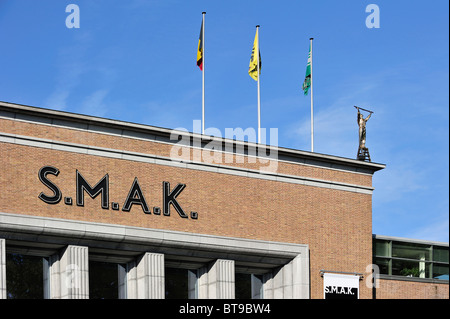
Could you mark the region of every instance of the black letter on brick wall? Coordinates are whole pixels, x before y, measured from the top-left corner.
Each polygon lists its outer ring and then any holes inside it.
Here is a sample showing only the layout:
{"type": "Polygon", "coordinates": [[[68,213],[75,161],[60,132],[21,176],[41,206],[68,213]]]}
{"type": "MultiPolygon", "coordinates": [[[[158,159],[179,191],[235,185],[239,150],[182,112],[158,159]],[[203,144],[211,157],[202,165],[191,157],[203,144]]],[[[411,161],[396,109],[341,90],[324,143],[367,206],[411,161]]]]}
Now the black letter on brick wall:
{"type": "Polygon", "coordinates": [[[133,182],[132,186],[129,192],[122,209],[124,211],[130,211],[132,205],[135,204],[141,205],[142,208],[145,214],[150,214],[150,212],[144,196],[143,194],[137,178],[135,178],[133,182]]]}
{"type": "Polygon", "coordinates": [[[188,217],[182,208],[177,201],[176,198],[182,191],[186,186],[185,184],[179,184],[174,188],[172,192],[170,192],[170,183],[168,182],[163,182],[163,214],[167,216],[171,215],[170,214],[170,205],[171,203],[182,218],[188,218],[188,217]]]}
{"type": "Polygon", "coordinates": [[[62,194],[58,187],[48,179],[46,178],[47,174],[51,174],[57,176],[58,176],[60,171],[57,168],[49,166],[45,166],[40,169],[38,174],[39,178],[40,181],[51,190],[52,190],[54,195],[52,196],[48,196],[41,192],[38,197],[43,201],[46,203],[51,204],[55,204],[59,203],[62,197],[62,194]]]}
{"type": "Polygon", "coordinates": [[[86,191],[93,200],[100,192],[101,194],[101,205],[103,209],[109,209],[109,178],[108,173],[93,187],[87,182],[78,170],[76,172],[76,198],[77,206],[84,206],[84,191],[86,191]]]}

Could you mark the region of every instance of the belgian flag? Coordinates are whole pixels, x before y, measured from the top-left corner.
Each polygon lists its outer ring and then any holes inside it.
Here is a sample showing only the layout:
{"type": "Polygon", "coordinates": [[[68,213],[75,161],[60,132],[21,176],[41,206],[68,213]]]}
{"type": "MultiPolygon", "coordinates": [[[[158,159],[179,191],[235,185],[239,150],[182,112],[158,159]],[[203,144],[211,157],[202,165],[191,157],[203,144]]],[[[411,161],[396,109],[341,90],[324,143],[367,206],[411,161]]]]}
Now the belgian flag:
{"type": "Polygon", "coordinates": [[[202,21],[200,33],[198,44],[197,57],[197,65],[203,72],[203,19],[202,21]]]}

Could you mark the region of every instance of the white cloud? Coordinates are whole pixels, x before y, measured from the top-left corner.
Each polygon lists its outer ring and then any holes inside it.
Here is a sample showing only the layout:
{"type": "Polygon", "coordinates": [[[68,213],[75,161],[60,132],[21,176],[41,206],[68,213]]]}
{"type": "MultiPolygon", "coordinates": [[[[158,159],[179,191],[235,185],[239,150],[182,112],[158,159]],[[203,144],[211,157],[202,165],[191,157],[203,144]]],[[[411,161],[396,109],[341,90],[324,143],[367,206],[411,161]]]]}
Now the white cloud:
{"type": "Polygon", "coordinates": [[[55,87],[53,91],[44,102],[44,105],[50,108],[58,109],[62,110],[67,109],[69,97],[74,89],[80,84],[82,75],[86,73],[88,69],[84,60],[86,51],[89,45],[90,39],[89,33],[81,33],[76,39],[76,41],[73,45],[66,47],[60,49],[57,59],[57,74],[55,80],[55,87]]]}
{"type": "Polygon", "coordinates": [[[407,236],[408,238],[419,239],[442,242],[449,242],[449,219],[448,215],[443,217],[439,220],[428,223],[424,220],[425,224],[411,232],[407,236]]]}
{"type": "Polygon", "coordinates": [[[67,108],[67,100],[69,96],[70,93],[68,89],[57,89],[48,97],[45,103],[46,106],[53,108],[51,109],[63,110],[67,108]]]}
{"type": "Polygon", "coordinates": [[[101,89],[94,92],[85,99],[84,100],[81,105],[81,113],[86,114],[97,116],[101,116],[99,117],[105,116],[108,110],[107,106],[104,102],[104,100],[108,93],[108,90],[102,89],[101,89]]]}

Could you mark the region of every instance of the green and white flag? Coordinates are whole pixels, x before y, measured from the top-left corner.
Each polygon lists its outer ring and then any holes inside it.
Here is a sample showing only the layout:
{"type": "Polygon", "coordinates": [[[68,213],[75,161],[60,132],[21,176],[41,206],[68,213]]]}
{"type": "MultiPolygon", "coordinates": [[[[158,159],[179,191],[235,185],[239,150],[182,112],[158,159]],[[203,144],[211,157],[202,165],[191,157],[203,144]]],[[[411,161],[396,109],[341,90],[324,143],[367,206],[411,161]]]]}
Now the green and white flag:
{"type": "Polygon", "coordinates": [[[302,85],[302,88],[304,92],[304,95],[308,95],[308,91],[311,85],[311,63],[312,59],[311,54],[311,45],[310,45],[308,57],[306,72],[305,79],[302,85]]]}

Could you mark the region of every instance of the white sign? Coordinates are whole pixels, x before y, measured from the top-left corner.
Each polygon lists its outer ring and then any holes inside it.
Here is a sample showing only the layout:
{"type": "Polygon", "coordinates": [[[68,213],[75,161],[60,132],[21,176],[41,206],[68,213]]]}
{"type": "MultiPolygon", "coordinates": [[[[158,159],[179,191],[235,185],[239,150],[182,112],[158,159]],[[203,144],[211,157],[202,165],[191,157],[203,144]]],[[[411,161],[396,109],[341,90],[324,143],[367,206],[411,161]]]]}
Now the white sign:
{"type": "Polygon", "coordinates": [[[359,299],[359,280],[361,278],[357,275],[349,275],[330,273],[323,273],[324,283],[324,299],[359,299]]]}

